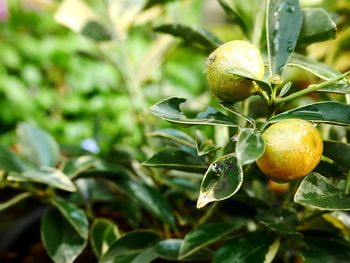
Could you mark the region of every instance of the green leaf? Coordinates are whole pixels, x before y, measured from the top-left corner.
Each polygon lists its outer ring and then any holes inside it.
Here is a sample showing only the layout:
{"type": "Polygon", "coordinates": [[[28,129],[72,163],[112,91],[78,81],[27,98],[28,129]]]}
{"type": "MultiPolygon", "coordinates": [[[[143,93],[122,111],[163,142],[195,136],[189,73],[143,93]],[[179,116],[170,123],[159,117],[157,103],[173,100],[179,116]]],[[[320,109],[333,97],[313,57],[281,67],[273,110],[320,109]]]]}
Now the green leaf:
{"type": "Polygon", "coordinates": [[[209,51],[213,50],[223,43],[215,35],[203,28],[191,26],[180,24],[165,24],[159,26],[155,28],[155,31],[170,34],[176,37],[183,39],[186,43],[191,44],[195,46],[198,46],[203,49],[209,51]]]}
{"type": "Polygon", "coordinates": [[[95,21],[87,21],[81,30],[81,34],[96,41],[108,41],[112,39],[111,33],[108,30],[104,25],[99,22],[95,21]]]}
{"type": "Polygon", "coordinates": [[[226,236],[240,229],[245,225],[243,221],[237,220],[236,222],[226,223],[210,223],[199,226],[188,233],[185,237],[181,245],[179,253],[179,258],[180,260],[187,257],[200,249],[208,246],[221,240],[226,236]]]}
{"type": "Polygon", "coordinates": [[[41,228],[41,238],[43,242],[45,248],[48,254],[52,260],[56,263],[71,263],[81,254],[85,247],[87,243],[86,238],[82,238],[61,215],[58,211],[54,210],[48,210],[44,215],[42,219],[41,228]]]}
{"type": "MultiPolygon", "coordinates": [[[[100,263],[104,263],[111,262],[115,263],[124,262],[142,262],[140,261],[135,261],[135,258],[140,254],[148,249],[153,247],[159,241],[160,237],[155,233],[151,231],[142,230],[128,233],[118,239],[113,243],[105,254],[103,254],[99,262],[100,263]]],[[[151,262],[149,261],[143,261],[146,262],[151,262]]]]}
{"type": "Polygon", "coordinates": [[[299,42],[308,44],[335,38],[337,29],[336,24],[331,17],[324,9],[320,8],[307,8],[303,10],[303,22],[298,41],[299,42]]]}
{"type": "Polygon", "coordinates": [[[182,124],[199,125],[197,124],[208,125],[223,125],[233,127],[237,127],[236,123],[228,117],[215,109],[209,106],[206,111],[198,113],[195,117],[191,118],[192,117],[187,117],[185,113],[180,110],[180,104],[184,103],[187,99],[173,97],[162,101],[151,107],[150,111],[155,116],[168,121],[182,124]]]}
{"type": "Polygon", "coordinates": [[[116,179],[116,182],[121,189],[132,199],[136,201],[144,208],[167,224],[173,229],[177,229],[176,222],[174,217],[172,213],[172,210],[169,203],[159,191],[154,188],[142,183],[129,179],[116,179]]]}
{"type": "Polygon", "coordinates": [[[120,237],[119,231],[117,226],[111,221],[107,219],[102,218],[98,218],[94,220],[94,221],[91,228],[90,242],[94,252],[97,257],[100,258],[102,254],[104,254],[115,240],[120,237]]]}
{"type": "Polygon", "coordinates": [[[20,152],[29,160],[34,164],[39,167],[45,166],[48,167],[54,167],[59,159],[59,147],[57,143],[53,137],[49,134],[43,130],[29,123],[20,123],[17,128],[17,134],[20,148],[20,152]]]}
{"type": "Polygon", "coordinates": [[[268,51],[269,57],[270,75],[281,75],[283,69],[294,50],[300,31],[302,24],[302,13],[299,2],[298,0],[268,0],[267,17],[267,29],[268,51]]]}
{"type": "Polygon", "coordinates": [[[193,138],[180,130],[169,128],[165,128],[167,129],[162,129],[155,131],[152,132],[147,135],[152,136],[159,137],[169,139],[170,141],[175,142],[179,144],[194,148],[196,147],[196,144],[193,138]]]}
{"type": "MultiPolygon", "coordinates": [[[[168,260],[178,261],[178,257],[181,245],[183,240],[179,239],[166,239],[168,240],[163,240],[158,243],[155,247],[155,250],[159,258],[163,259],[168,260]]],[[[210,256],[211,256],[210,251],[206,250],[199,250],[187,257],[182,259],[181,262],[185,262],[188,261],[192,262],[197,261],[204,261],[209,260],[210,256]]]]}
{"type": "Polygon", "coordinates": [[[311,173],[303,180],[294,196],[294,201],[302,205],[311,207],[323,210],[350,210],[350,195],[345,195],[343,191],[334,186],[330,180],[324,177],[317,173],[311,173]]]}
{"type": "Polygon", "coordinates": [[[76,177],[80,174],[84,172],[94,168],[100,164],[100,162],[96,157],[92,156],[81,156],[77,158],[72,158],[67,161],[64,166],[63,171],[68,177],[72,179],[76,177]]]}
{"type": "Polygon", "coordinates": [[[89,230],[89,223],[86,215],[84,211],[76,207],[73,203],[66,201],[61,198],[57,197],[55,198],[51,198],[50,200],[51,204],[59,210],[64,218],[66,219],[75,230],[83,239],[87,239],[88,238],[89,230]]]}
{"type": "Polygon", "coordinates": [[[236,146],[235,151],[238,161],[239,162],[241,166],[249,164],[254,162],[264,153],[265,147],[265,143],[260,132],[254,129],[245,128],[245,129],[240,130],[236,146]]]}
{"type": "Polygon", "coordinates": [[[26,170],[27,168],[25,163],[14,153],[1,146],[0,147],[0,170],[4,170],[8,172],[12,172],[10,171],[17,172],[22,172],[26,170]]]}
{"type": "Polygon", "coordinates": [[[350,86],[347,81],[343,79],[334,84],[328,86],[322,89],[317,90],[317,92],[333,93],[342,94],[346,94],[350,93],[350,86]]]}
{"type": "Polygon", "coordinates": [[[320,78],[326,80],[330,79],[335,78],[341,75],[342,74],[338,72],[331,67],[325,64],[312,59],[300,54],[294,53],[291,58],[288,64],[290,66],[292,66],[300,68],[307,71],[320,78]]]}
{"type": "Polygon", "coordinates": [[[350,125],[350,106],[348,105],[333,101],[327,101],[325,102],[319,102],[296,108],[282,113],[275,116],[270,119],[265,123],[264,128],[268,123],[272,123],[287,119],[301,119],[318,123],[326,123],[331,124],[342,125],[346,126],[350,125]]]}
{"type": "Polygon", "coordinates": [[[350,144],[341,143],[341,142],[324,141],[323,144],[323,155],[333,160],[337,163],[342,165],[348,168],[350,168],[350,162],[349,158],[350,154],[350,144]]]}
{"type": "Polygon", "coordinates": [[[71,192],[75,192],[77,190],[76,187],[70,179],[69,177],[68,177],[59,170],[49,167],[43,167],[38,170],[28,170],[22,173],[10,173],[7,178],[8,180],[13,181],[28,182],[32,182],[41,183],[52,187],[71,192]]]}
{"type": "Polygon", "coordinates": [[[237,192],[241,186],[243,181],[243,173],[242,168],[239,164],[234,154],[229,154],[219,158],[209,166],[208,170],[205,174],[201,184],[199,196],[197,202],[197,208],[201,208],[210,202],[223,200],[229,198],[237,192]]]}
{"type": "MultiPolygon", "coordinates": [[[[261,231],[255,231],[247,234],[240,238],[232,240],[227,242],[217,250],[214,254],[212,263],[233,262],[237,263],[256,262],[271,262],[273,259],[265,260],[270,249],[274,244],[275,239],[275,235],[273,233],[261,231]]],[[[276,254],[278,247],[278,243],[277,248],[275,252],[276,254]]],[[[274,254],[269,257],[274,257],[274,254]]]]}
{"type": "Polygon", "coordinates": [[[158,4],[164,4],[168,2],[175,1],[173,0],[148,0],[145,5],[144,8],[145,9],[151,8],[152,7],[158,4]]]}
{"type": "Polygon", "coordinates": [[[198,154],[191,153],[187,151],[179,150],[174,148],[170,148],[159,152],[154,155],[143,163],[144,166],[155,167],[160,167],[169,169],[173,169],[185,171],[198,172],[206,172],[207,166],[203,158],[197,155],[198,154]]]}
{"type": "Polygon", "coordinates": [[[284,234],[296,234],[297,232],[296,228],[298,224],[298,218],[294,210],[282,207],[275,207],[270,209],[269,209],[262,212],[256,215],[256,219],[261,223],[263,224],[272,230],[284,234]]]}

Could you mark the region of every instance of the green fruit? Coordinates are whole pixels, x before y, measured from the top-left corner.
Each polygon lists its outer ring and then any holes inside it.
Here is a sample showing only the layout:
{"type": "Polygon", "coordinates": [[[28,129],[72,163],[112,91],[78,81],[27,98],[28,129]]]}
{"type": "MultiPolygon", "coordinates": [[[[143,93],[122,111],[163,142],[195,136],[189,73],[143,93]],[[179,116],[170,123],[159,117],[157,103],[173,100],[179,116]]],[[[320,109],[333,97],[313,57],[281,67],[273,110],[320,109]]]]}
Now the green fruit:
{"type": "Polygon", "coordinates": [[[262,80],[264,76],[264,63],[258,48],[246,41],[235,40],[225,43],[212,52],[208,58],[207,73],[207,78],[213,95],[223,102],[234,102],[243,100],[257,92],[258,88],[254,81],[232,73],[237,71],[244,72],[251,77],[260,80],[262,80]]]}
{"type": "Polygon", "coordinates": [[[257,164],[262,171],[273,181],[281,183],[304,177],[314,169],[320,161],[323,149],[323,142],[318,130],[309,122],[297,119],[289,119],[278,122],[272,125],[262,134],[265,142],[265,150],[262,156],[257,160],[257,164]]]}

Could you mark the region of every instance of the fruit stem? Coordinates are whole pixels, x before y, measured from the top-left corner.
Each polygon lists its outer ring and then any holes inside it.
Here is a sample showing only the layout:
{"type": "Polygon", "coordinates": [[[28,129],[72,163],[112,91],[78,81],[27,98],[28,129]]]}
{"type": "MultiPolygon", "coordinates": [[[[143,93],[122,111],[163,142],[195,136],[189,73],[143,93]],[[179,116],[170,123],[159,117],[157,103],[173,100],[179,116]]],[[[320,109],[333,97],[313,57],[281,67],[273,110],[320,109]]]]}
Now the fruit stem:
{"type": "Polygon", "coordinates": [[[265,91],[260,88],[259,87],[258,93],[269,107],[271,105],[271,101],[269,96],[265,91]]]}
{"type": "Polygon", "coordinates": [[[272,102],[273,104],[277,104],[284,103],[291,100],[299,97],[316,91],[327,87],[331,85],[336,84],[338,81],[343,79],[349,76],[350,75],[350,71],[348,71],[333,79],[330,79],[321,83],[317,84],[313,84],[311,85],[307,88],[294,93],[288,96],[281,98],[275,98],[272,102]]]}

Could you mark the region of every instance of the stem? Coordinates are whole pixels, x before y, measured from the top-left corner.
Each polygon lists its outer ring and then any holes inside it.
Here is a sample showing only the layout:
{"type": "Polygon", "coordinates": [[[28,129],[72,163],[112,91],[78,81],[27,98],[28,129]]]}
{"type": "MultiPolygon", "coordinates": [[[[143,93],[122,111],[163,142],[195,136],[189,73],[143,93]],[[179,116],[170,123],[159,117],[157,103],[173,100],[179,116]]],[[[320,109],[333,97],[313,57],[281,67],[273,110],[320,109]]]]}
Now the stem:
{"type": "Polygon", "coordinates": [[[319,84],[315,84],[311,85],[307,88],[294,93],[288,96],[281,98],[277,98],[272,102],[275,104],[285,103],[286,102],[304,95],[306,95],[308,94],[337,83],[338,81],[343,79],[349,76],[350,75],[350,71],[347,72],[333,79],[328,80],[323,82],[319,84]]]}
{"type": "Polygon", "coordinates": [[[0,205],[0,211],[2,211],[10,207],[31,196],[32,196],[32,194],[28,192],[25,192],[18,195],[17,195],[13,198],[1,204],[0,205]]]}
{"type": "Polygon", "coordinates": [[[347,175],[346,177],[345,188],[344,192],[347,196],[350,192],[350,170],[349,170],[347,175]]]}
{"type": "Polygon", "coordinates": [[[305,217],[306,218],[301,219],[299,225],[301,225],[307,222],[312,220],[313,219],[323,215],[324,214],[326,214],[330,212],[328,211],[320,211],[316,212],[310,215],[305,217]]]}
{"type": "Polygon", "coordinates": [[[218,207],[219,203],[218,202],[214,202],[209,208],[206,212],[200,219],[196,225],[197,226],[203,224],[211,217],[218,207]]]}
{"type": "Polygon", "coordinates": [[[270,98],[266,92],[260,88],[258,92],[258,93],[262,98],[269,107],[271,105],[271,101],[270,98]]]}

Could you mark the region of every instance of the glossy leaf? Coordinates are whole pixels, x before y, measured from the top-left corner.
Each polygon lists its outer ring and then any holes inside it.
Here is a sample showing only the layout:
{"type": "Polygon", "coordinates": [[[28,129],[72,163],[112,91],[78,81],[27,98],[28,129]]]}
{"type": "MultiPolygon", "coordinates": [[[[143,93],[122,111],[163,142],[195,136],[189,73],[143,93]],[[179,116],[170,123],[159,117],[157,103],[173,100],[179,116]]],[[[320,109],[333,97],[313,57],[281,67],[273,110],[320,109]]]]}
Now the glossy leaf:
{"type": "MultiPolygon", "coordinates": [[[[167,239],[161,241],[155,246],[155,250],[159,258],[163,259],[168,260],[178,261],[178,257],[181,245],[183,240],[179,239],[167,239]]],[[[201,262],[205,260],[209,260],[211,256],[210,250],[206,250],[202,249],[204,250],[199,250],[190,255],[185,258],[182,259],[181,262],[185,262],[188,261],[192,262],[199,261],[201,262]]]]}
{"type": "Polygon", "coordinates": [[[14,153],[1,146],[0,147],[0,170],[3,170],[9,172],[21,172],[26,170],[26,164],[14,153]]]}
{"type": "Polygon", "coordinates": [[[71,192],[75,192],[77,190],[76,187],[70,179],[69,177],[64,174],[59,170],[49,167],[42,167],[41,169],[35,170],[28,170],[22,173],[9,173],[8,180],[14,181],[31,182],[35,182],[47,185],[52,187],[71,192]]]}
{"type": "Polygon", "coordinates": [[[203,28],[191,26],[180,24],[166,24],[155,27],[155,31],[170,34],[176,37],[183,39],[186,43],[194,45],[209,51],[213,50],[221,44],[222,44],[222,41],[218,39],[215,35],[203,28]]]}
{"type": "Polygon", "coordinates": [[[144,208],[167,224],[173,229],[177,229],[176,222],[174,217],[170,205],[163,195],[154,188],[142,183],[130,179],[126,179],[118,180],[118,178],[116,182],[120,188],[132,199],[133,199],[138,203],[144,208]]]}
{"type": "Polygon", "coordinates": [[[71,179],[76,177],[80,174],[84,172],[94,168],[100,164],[99,160],[96,157],[92,156],[81,156],[77,158],[72,158],[67,161],[64,166],[63,171],[67,176],[71,178],[71,179]]]}
{"type": "Polygon", "coordinates": [[[303,22],[298,41],[299,42],[308,44],[335,38],[337,29],[336,24],[331,17],[324,9],[320,8],[307,8],[303,10],[303,22]]]}
{"type": "Polygon", "coordinates": [[[107,219],[101,218],[97,218],[93,223],[91,229],[91,234],[90,238],[91,242],[91,245],[95,254],[98,258],[107,251],[110,246],[116,239],[120,237],[120,235],[117,226],[111,221],[107,219]]]}
{"type": "Polygon", "coordinates": [[[298,0],[269,0],[267,10],[267,29],[268,51],[269,57],[270,75],[281,75],[283,69],[295,48],[302,24],[302,11],[298,0]]]}
{"type": "Polygon", "coordinates": [[[289,66],[293,66],[298,67],[309,72],[322,79],[326,80],[338,77],[341,74],[326,64],[317,61],[300,54],[294,53],[291,58],[288,64],[289,66]]]}
{"type": "Polygon", "coordinates": [[[255,125],[255,120],[249,116],[245,116],[239,112],[233,107],[235,106],[230,103],[227,103],[223,102],[222,101],[221,106],[227,110],[232,113],[239,118],[241,118],[252,124],[254,127],[255,125]]]}
{"type": "Polygon", "coordinates": [[[166,128],[166,129],[157,130],[150,133],[147,135],[151,136],[169,139],[170,140],[173,142],[180,143],[178,144],[184,145],[195,148],[196,146],[194,139],[190,136],[180,130],[170,128],[166,128]]]}
{"type": "Polygon", "coordinates": [[[255,162],[264,152],[265,148],[265,143],[260,132],[254,129],[250,129],[246,128],[241,130],[238,136],[238,138],[236,146],[235,151],[238,161],[242,166],[245,165],[255,162]]]}
{"type": "MultiPolygon", "coordinates": [[[[144,230],[136,231],[128,233],[118,239],[113,243],[105,254],[103,254],[99,262],[100,263],[104,263],[111,262],[115,263],[122,262],[142,262],[140,261],[135,261],[135,258],[140,254],[150,248],[151,248],[159,241],[160,237],[156,233],[149,231],[144,230]]],[[[146,262],[151,262],[149,261],[143,261],[146,262]]]]}
{"type": "Polygon", "coordinates": [[[302,205],[311,207],[323,210],[350,210],[350,196],[344,194],[344,191],[335,187],[330,180],[316,173],[311,173],[303,180],[294,196],[294,201],[302,205]]]}
{"type": "Polygon", "coordinates": [[[296,228],[298,224],[298,218],[295,212],[290,209],[289,209],[282,207],[278,207],[276,208],[272,208],[259,213],[256,217],[257,220],[272,230],[273,230],[280,233],[287,234],[293,234],[297,233],[296,228]]]}
{"type": "Polygon", "coordinates": [[[172,122],[183,124],[198,125],[198,124],[207,125],[222,125],[234,127],[238,127],[236,123],[228,117],[215,109],[209,106],[206,111],[198,113],[195,117],[187,117],[185,113],[180,109],[180,104],[184,103],[187,99],[173,97],[162,101],[151,107],[150,111],[155,116],[166,120],[172,122]]]}
{"type": "Polygon", "coordinates": [[[46,166],[47,167],[54,167],[59,159],[59,147],[57,143],[53,137],[49,134],[43,130],[29,123],[22,123],[17,126],[17,135],[19,143],[20,151],[25,157],[38,167],[46,166]]]}
{"type": "Polygon", "coordinates": [[[61,198],[58,197],[50,199],[51,204],[59,210],[62,215],[71,225],[75,230],[83,239],[87,239],[88,238],[89,228],[89,224],[88,219],[84,211],[76,207],[73,203],[66,201],[61,198]]]}
{"type": "Polygon", "coordinates": [[[333,93],[343,94],[347,94],[350,93],[350,86],[347,81],[343,80],[341,80],[336,83],[332,85],[326,87],[322,89],[319,89],[318,92],[333,93]]]}
{"type": "Polygon", "coordinates": [[[340,164],[348,168],[350,168],[350,162],[349,158],[350,154],[350,144],[341,143],[341,142],[324,141],[323,144],[324,148],[323,149],[323,155],[333,160],[338,164],[340,164]]]}
{"type": "MultiPolygon", "coordinates": [[[[275,239],[275,235],[269,232],[255,231],[256,232],[251,232],[241,237],[227,242],[222,245],[214,254],[212,262],[214,263],[231,262],[243,263],[248,262],[271,262],[273,259],[265,260],[270,248],[274,243],[275,239]]],[[[272,254],[269,258],[274,257],[272,254]]],[[[278,250],[278,244],[277,247],[278,250]]]]}
{"type": "Polygon", "coordinates": [[[206,172],[207,166],[203,158],[199,156],[195,153],[191,153],[187,151],[180,150],[173,148],[168,149],[164,150],[157,153],[143,163],[144,166],[155,167],[160,167],[169,169],[173,169],[185,171],[200,172],[206,172]]]}
{"type": "Polygon", "coordinates": [[[87,243],[86,239],[81,237],[61,215],[58,211],[54,210],[50,210],[45,213],[42,219],[41,228],[41,237],[44,246],[48,254],[52,260],[56,263],[73,263],[77,257],[81,254],[85,247],[87,243]]]}
{"type": "Polygon", "coordinates": [[[240,229],[244,226],[244,222],[239,220],[228,223],[212,223],[201,225],[189,232],[185,237],[181,245],[179,253],[179,258],[180,260],[187,257],[200,249],[210,245],[223,239],[223,238],[231,233],[236,231],[240,229]]]}
{"type": "Polygon", "coordinates": [[[326,123],[331,124],[342,125],[346,126],[350,125],[350,106],[348,105],[333,101],[327,101],[325,102],[319,102],[296,108],[282,113],[275,116],[268,120],[268,121],[265,125],[265,127],[267,123],[272,123],[287,119],[301,119],[318,123],[326,123]]]}
{"type": "Polygon", "coordinates": [[[223,200],[229,198],[237,192],[241,186],[243,181],[243,173],[242,168],[239,164],[234,154],[230,154],[221,157],[211,164],[206,172],[202,181],[199,196],[197,202],[197,208],[201,208],[210,202],[223,200]]]}

